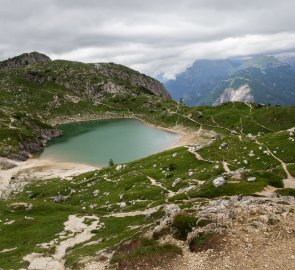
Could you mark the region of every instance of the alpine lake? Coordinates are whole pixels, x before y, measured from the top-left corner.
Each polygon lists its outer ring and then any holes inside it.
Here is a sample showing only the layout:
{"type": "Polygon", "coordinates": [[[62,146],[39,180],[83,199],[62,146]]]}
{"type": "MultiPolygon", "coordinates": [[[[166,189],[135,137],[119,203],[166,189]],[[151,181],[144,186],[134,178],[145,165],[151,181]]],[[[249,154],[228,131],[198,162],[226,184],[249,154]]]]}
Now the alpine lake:
{"type": "Polygon", "coordinates": [[[80,122],[61,125],[58,127],[64,132],[63,136],[55,139],[49,143],[42,152],[38,153],[36,157],[40,159],[45,159],[54,160],[58,162],[67,162],[91,165],[101,167],[108,166],[111,158],[116,164],[130,162],[162,151],[171,147],[176,144],[182,135],[150,126],[136,119],[111,119],[109,120],[97,120],[80,122]]]}

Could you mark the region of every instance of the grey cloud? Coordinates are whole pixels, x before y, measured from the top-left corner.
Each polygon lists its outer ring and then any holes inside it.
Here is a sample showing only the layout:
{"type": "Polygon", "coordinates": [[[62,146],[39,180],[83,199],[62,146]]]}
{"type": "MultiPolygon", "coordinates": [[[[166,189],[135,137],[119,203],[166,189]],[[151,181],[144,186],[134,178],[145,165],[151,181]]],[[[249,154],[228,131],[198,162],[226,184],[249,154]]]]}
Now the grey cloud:
{"type": "Polygon", "coordinates": [[[184,0],[180,1],[156,0],[143,1],[135,0],[38,0],[0,0],[0,30],[2,34],[0,40],[0,60],[23,52],[35,50],[43,52],[54,58],[64,58],[89,62],[100,61],[110,61],[122,63],[152,75],[162,73],[167,77],[171,77],[191,63],[197,58],[221,58],[261,53],[279,53],[295,51],[294,36],[295,31],[294,0],[279,1],[275,0],[250,0],[246,1],[228,0],[184,0]]]}

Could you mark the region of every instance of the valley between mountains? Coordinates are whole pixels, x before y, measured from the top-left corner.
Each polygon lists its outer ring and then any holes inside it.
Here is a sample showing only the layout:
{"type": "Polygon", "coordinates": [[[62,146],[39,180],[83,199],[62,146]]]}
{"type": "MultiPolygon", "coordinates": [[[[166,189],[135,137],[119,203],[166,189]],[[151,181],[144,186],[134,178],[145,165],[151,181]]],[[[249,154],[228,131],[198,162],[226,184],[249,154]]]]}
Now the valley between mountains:
{"type": "MultiPolygon", "coordinates": [[[[209,106],[189,107],[173,100],[160,82],[123,66],[112,64],[87,64],[59,60],[51,61],[47,56],[32,52],[0,63],[0,169],[0,181],[7,184],[5,191],[1,184],[0,216],[0,269],[164,269],[295,269],[295,106],[284,107],[241,102],[227,102],[213,107],[209,106]],[[65,174],[53,173],[53,177],[41,171],[40,164],[31,166],[26,176],[16,173],[25,164],[34,164],[29,157],[33,152],[42,150],[51,139],[62,135],[57,124],[85,120],[111,118],[136,118],[148,124],[181,133],[184,138],[171,149],[127,163],[120,164],[116,163],[104,168],[94,168],[76,166],[68,167],[65,174]]],[[[50,170],[58,170],[57,164],[51,164],[50,170]]]]}

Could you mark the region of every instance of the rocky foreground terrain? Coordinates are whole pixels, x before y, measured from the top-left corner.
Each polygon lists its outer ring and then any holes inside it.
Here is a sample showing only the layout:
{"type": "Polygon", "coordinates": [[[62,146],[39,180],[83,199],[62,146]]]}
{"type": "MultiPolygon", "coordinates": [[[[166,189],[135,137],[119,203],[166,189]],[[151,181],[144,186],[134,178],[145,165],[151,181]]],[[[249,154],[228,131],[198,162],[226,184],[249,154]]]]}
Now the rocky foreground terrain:
{"type": "Polygon", "coordinates": [[[199,213],[200,221],[204,220],[213,220],[213,223],[197,229],[190,234],[188,238],[196,237],[201,234],[212,233],[218,236],[214,238],[212,235],[212,240],[202,247],[200,252],[196,254],[190,252],[184,247],[184,257],[171,269],[259,269],[294,269],[295,265],[295,252],[294,197],[282,198],[266,197],[268,198],[244,197],[234,197],[229,200],[212,201],[208,206],[203,207],[199,213]]]}
{"type": "MultiPolygon", "coordinates": [[[[152,237],[160,228],[167,231],[158,240],[161,245],[172,244],[180,248],[181,253],[173,257],[166,255],[160,263],[155,257],[152,262],[147,258],[136,266],[129,266],[125,269],[179,269],[183,270],[204,269],[273,269],[294,269],[295,265],[295,197],[287,197],[269,196],[264,198],[247,196],[237,196],[227,199],[213,200],[204,206],[190,207],[190,215],[198,217],[196,225],[188,235],[185,242],[171,236],[176,232],[173,226],[175,216],[185,213],[176,205],[164,205],[165,215],[157,227],[146,233],[145,237],[152,237]]],[[[112,255],[102,253],[98,257],[106,256],[104,261],[92,261],[86,263],[85,269],[106,269],[109,265],[109,259],[112,255]]]]}

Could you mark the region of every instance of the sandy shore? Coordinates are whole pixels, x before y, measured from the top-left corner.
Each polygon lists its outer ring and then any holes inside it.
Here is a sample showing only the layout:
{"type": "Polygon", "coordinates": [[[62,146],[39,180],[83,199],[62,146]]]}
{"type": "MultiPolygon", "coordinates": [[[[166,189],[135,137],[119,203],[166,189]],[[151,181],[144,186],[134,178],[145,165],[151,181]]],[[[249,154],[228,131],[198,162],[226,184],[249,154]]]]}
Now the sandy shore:
{"type": "Polygon", "coordinates": [[[52,160],[43,160],[32,158],[22,162],[18,161],[13,161],[6,158],[0,158],[0,162],[6,162],[11,163],[16,165],[16,167],[10,169],[4,170],[0,170],[0,198],[4,198],[8,196],[13,190],[19,190],[27,183],[31,181],[38,180],[57,178],[66,178],[72,176],[78,175],[85,172],[97,169],[98,168],[89,165],[73,163],[65,163],[52,160]]]}
{"type": "MultiPolygon", "coordinates": [[[[14,168],[5,170],[0,170],[0,198],[6,197],[14,190],[20,190],[24,185],[30,181],[57,178],[65,178],[83,173],[89,171],[99,169],[99,168],[84,164],[59,162],[55,160],[44,160],[35,158],[31,158],[24,162],[8,160],[8,159],[0,157],[0,162],[8,162],[17,165],[14,168]]],[[[204,144],[209,141],[208,136],[200,130],[196,131],[179,126],[176,126],[172,128],[168,128],[154,125],[146,122],[138,117],[134,116],[126,117],[120,117],[116,116],[105,117],[94,115],[90,116],[87,116],[55,120],[50,121],[52,125],[71,123],[104,119],[136,119],[151,127],[160,129],[181,135],[180,136],[179,140],[167,149],[170,149],[191,144],[204,144]]]]}

